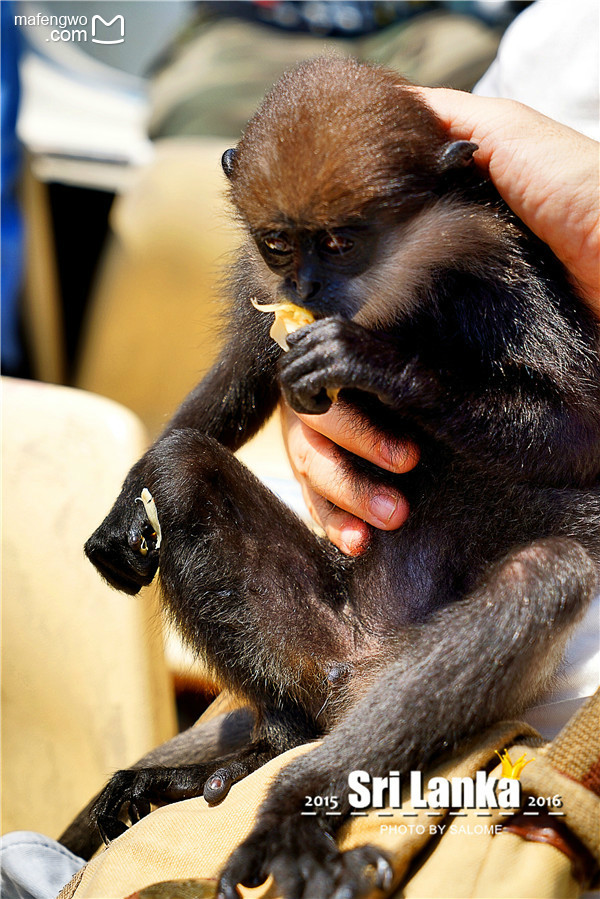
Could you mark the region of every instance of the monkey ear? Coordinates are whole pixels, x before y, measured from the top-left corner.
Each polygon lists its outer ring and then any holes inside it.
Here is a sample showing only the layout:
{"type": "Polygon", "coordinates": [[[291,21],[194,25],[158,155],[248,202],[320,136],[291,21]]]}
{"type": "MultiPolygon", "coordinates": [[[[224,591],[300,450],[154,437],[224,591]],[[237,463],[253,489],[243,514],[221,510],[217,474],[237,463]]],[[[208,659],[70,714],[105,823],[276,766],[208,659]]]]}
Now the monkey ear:
{"type": "Polygon", "coordinates": [[[438,164],[439,171],[442,173],[454,169],[463,168],[471,164],[473,160],[473,153],[479,149],[477,144],[464,140],[459,140],[450,143],[443,149],[439,157],[438,164]]]}
{"type": "Polygon", "coordinates": [[[221,163],[224,173],[230,179],[233,173],[233,168],[235,157],[237,152],[235,148],[230,148],[225,151],[222,156],[221,163]]]}

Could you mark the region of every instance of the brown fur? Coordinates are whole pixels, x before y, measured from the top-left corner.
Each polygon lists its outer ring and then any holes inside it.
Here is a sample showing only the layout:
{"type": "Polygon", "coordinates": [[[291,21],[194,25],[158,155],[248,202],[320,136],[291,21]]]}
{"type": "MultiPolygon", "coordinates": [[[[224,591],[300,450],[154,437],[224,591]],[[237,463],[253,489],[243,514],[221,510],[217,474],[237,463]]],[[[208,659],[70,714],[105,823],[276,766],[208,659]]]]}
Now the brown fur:
{"type": "Polygon", "coordinates": [[[291,221],[298,226],[331,228],[362,216],[376,203],[380,212],[406,202],[407,185],[403,175],[418,160],[422,172],[434,171],[437,164],[437,153],[446,140],[438,122],[407,87],[408,82],[394,73],[376,68],[365,69],[353,60],[322,59],[310,62],[283,77],[274,93],[268,95],[258,113],[248,126],[237,148],[232,189],[233,203],[253,229],[267,230],[281,227],[291,221]],[[415,129],[414,122],[419,119],[427,120],[423,128],[415,129]],[[324,77],[332,89],[323,95],[324,77]],[[319,117],[305,114],[311,108],[319,111],[319,117]],[[438,132],[439,142],[431,139],[438,132]],[[292,89],[294,101],[289,102],[292,89]]]}

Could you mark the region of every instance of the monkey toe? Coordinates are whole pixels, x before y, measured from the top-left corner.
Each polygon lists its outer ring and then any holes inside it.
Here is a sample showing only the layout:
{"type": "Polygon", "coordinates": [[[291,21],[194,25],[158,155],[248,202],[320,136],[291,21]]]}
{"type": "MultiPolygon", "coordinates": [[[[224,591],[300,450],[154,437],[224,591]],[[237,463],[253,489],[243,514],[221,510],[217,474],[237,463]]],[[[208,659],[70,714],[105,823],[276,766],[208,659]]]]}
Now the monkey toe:
{"type": "Polygon", "coordinates": [[[393,885],[393,869],[387,857],[377,847],[367,845],[341,854],[337,884],[332,899],[358,899],[369,894],[375,889],[388,893],[393,885]]]}
{"type": "Polygon", "coordinates": [[[123,818],[127,814],[133,822],[143,816],[145,805],[141,800],[139,785],[135,784],[139,773],[133,770],[118,771],[111,779],[97,800],[92,810],[91,815],[95,820],[104,842],[108,843],[123,833],[128,828],[123,818]]]}
{"type": "Polygon", "coordinates": [[[141,797],[132,800],[129,804],[129,816],[133,825],[149,814],[151,810],[151,803],[141,797]]]}
{"type": "Polygon", "coordinates": [[[192,765],[173,768],[160,766],[144,768],[134,768],[116,772],[96,801],[91,813],[96,822],[105,842],[109,842],[125,830],[127,820],[134,824],[150,813],[152,806],[159,806],[201,795],[207,774],[206,767],[198,765],[192,765]]]}
{"type": "Polygon", "coordinates": [[[217,899],[240,899],[240,894],[237,888],[238,884],[249,886],[258,886],[268,878],[268,834],[263,830],[256,830],[239,846],[229,858],[224,869],[221,873],[217,893],[217,899]]]}
{"type": "Polygon", "coordinates": [[[221,802],[228,794],[232,785],[246,776],[257,767],[251,753],[245,748],[237,759],[232,759],[229,763],[218,768],[206,780],[203,790],[204,799],[211,805],[215,805],[221,802]]]}
{"type": "Polygon", "coordinates": [[[102,841],[107,845],[120,836],[128,829],[126,824],[125,824],[118,819],[105,816],[101,816],[97,818],[96,822],[102,841]]]}
{"type": "Polygon", "coordinates": [[[203,794],[205,799],[211,806],[220,803],[227,795],[234,781],[227,768],[221,768],[216,771],[209,777],[204,786],[203,794]]]}
{"type": "Polygon", "coordinates": [[[136,524],[130,527],[127,537],[127,542],[130,549],[141,556],[146,557],[150,552],[154,552],[157,548],[157,544],[158,538],[155,530],[147,521],[140,526],[136,524]]]}
{"type": "Polygon", "coordinates": [[[85,544],[85,551],[86,555],[104,579],[114,588],[131,595],[137,594],[143,586],[151,583],[158,566],[158,561],[149,555],[144,559],[126,547],[98,541],[94,536],[85,544]]]}

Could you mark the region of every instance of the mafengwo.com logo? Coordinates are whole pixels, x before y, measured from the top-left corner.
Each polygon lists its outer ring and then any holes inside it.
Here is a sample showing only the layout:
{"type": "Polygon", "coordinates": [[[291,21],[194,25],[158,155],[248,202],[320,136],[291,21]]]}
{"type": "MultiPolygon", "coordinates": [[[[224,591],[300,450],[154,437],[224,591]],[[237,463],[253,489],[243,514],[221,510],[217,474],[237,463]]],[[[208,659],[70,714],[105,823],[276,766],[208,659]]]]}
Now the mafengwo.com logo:
{"type": "Polygon", "coordinates": [[[47,15],[39,12],[34,15],[15,15],[15,24],[21,27],[41,27],[48,30],[46,41],[57,42],[59,41],[81,43],[89,42],[101,44],[119,44],[125,42],[125,20],[122,14],[104,17],[98,14],[89,17],[85,15],[47,15]]]}

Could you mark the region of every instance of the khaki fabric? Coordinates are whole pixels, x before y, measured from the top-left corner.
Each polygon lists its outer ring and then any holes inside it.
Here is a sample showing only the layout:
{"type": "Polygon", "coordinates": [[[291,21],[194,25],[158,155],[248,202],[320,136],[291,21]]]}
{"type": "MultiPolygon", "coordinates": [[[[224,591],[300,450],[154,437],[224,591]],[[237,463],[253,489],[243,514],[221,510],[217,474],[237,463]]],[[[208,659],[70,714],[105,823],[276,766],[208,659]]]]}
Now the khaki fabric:
{"type": "MultiPolygon", "coordinates": [[[[437,843],[435,849],[398,895],[412,899],[427,897],[445,899],[493,899],[550,899],[554,897],[578,897],[581,893],[581,885],[574,879],[570,860],[559,850],[548,844],[528,841],[513,833],[501,832],[492,837],[486,828],[507,820],[495,811],[489,818],[478,817],[477,811],[468,811],[437,843]]],[[[580,784],[557,772],[544,758],[546,747],[533,750],[529,745],[513,745],[509,755],[515,759],[526,753],[528,758],[535,757],[535,761],[524,769],[520,777],[524,794],[535,796],[561,796],[560,822],[565,824],[581,841],[595,859],[600,863],[600,799],[580,784]]]]}
{"type": "MultiPolygon", "coordinates": [[[[424,784],[432,777],[473,777],[481,769],[502,777],[502,767],[495,763],[496,752],[508,746],[513,764],[523,755],[530,761],[521,771],[522,799],[519,809],[469,809],[447,811],[413,807],[405,788],[400,809],[373,810],[352,819],[340,830],[339,845],[345,851],[370,842],[385,850],[395,870],[393,899],[574,899],[580,896],[584,885],[600,868],[600,791],[596,790],[598,755],[598,717],[600,690],[585,703],[553,743],[544,745],[535,730],[520,722],[502,722],[465,744],[462,750],[424,775],[424,784]],[[573,834],[562,848],[574,852],[577,872],[567,854],[552,845],[553,831],[573,834]],[[545,797],[544,817],[537,821],[527,797],[545,797]],[[520,823],[522,835],[501,828],[520,823]],[[560,797],[560,802],[554,805],[547,797],[560,797]],[[577,768],[578,780],[571,774],[577,768]]],[[[222,867],[231,851],[250,831],[258,809],[275,775],[294,758],[312,749],[309,744],[282,755],[235,786],[223,804],[211,810],[202,799],[193,799],[156,811],[123,834],[66,886],[58,899],[126,897],[133,899],[183,899],[193,895],[210,897],[222,867]]],[[[279,893],[271,880],[253,890],[241,889],[244,899],[276,899],[279,893]]]]}
{"type": "Polygon", "coordinates": [[[575,780],[579,781],[600,796],[600,690],[598,690],[584,705],[563,730],[548,746],[545,751],[545,758],[554,767],[575,780]]]}
{"type": "MultiPolygon", "coordinates": [[[[575,899],[582,893],[572,875],[570,862],[564,854],[552,846],[523,840],[520,836],[510,833],[501,833],[493,837],[488,835],[456,832],[445,835],[428,861],[396,896],[409,899],[483,899],[575,899]]],[[[481,820],[470,817],[461,821],[466,826],[475,827],[481,820]]]]}
{"type": "MultiPolygon", "coordinates": [[[[120,897],[124,897],[145,886],[158,881],[194,878],[216,878],[230,853],[249,833],[255,818],[257,807],[265,796],[271,782],[284,765],[312,747],[307,746],[295,749],[275,759],[233,787],[228,797],[221,805],[210,808],[202,798],[192,799],[158,809],[124,833],[86,866],[79,886],[73,894],[63,890],[63,897],[120,897]]],[[[265,895],[264,888],[247,892],[252,896],[261,897],[265,895]]]]}
{"type": "Polygon", "coordinates": [[[82,333],[80,359],[75,378],[75,386],[113,399],[132,410],[144,423],[152,439],[161,432],[167,420],[183,398],[213,364],[220,345],[219,329],[222,309],[218,286],[221,270],[240,241],[239,232],[225,208],[226,179],[221,170],[220,157],[229,144],[219,139],[164,141],[157,145],[152,163],[140,169],[128,191],[115,202],[110,219],[112,235],[104,255],[82,333]]]}

